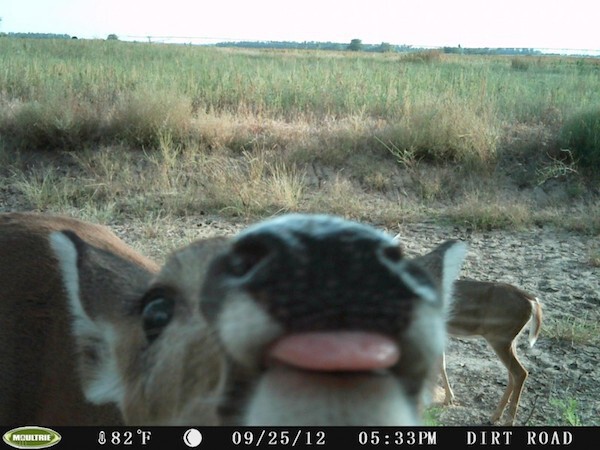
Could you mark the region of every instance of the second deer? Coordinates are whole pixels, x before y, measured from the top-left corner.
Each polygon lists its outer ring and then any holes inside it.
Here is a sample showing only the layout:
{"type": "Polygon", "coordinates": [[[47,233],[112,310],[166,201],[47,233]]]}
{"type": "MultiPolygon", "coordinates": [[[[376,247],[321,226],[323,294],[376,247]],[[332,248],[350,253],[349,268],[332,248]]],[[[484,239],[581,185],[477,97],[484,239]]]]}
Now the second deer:
{"type": "MultiPolygon", "coordinates": [[[[528,373],[516,356],[516,339],[530,321],[529,340],[530,347],[534,345],[540,332],[542,321],[542,308],[536,297],[510,284],[470,280],[457,280],[454,285],[454,293],[449,309],[449,316],[447,324],[447,331],[451,336],[462,337],[481,336],[487,341],[508,371],[508,384],[499,404],[491,418],[492,423],[499,421],[508,404],[508,410],[505,424],[514,425],[520,398],[528,373]]],[[[442,361],[442,375],[445,391],[445,404],[449,404],[455,399],[447,377],[444,354],[442,361]]]]}

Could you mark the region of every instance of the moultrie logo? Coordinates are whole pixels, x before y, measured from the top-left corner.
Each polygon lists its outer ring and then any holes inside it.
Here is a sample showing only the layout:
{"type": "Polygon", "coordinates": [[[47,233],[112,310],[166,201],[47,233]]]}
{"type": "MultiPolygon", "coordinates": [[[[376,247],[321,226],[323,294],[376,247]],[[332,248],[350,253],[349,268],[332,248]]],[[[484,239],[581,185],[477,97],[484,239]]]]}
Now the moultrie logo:
{"type": "Polygon", "coordinates": [[[37,426],[26,426],[13,429],[7,432],[3,435],[3,439],[6,444],[18,449],[42,449],[50,447],[60,442],[61,438],[60,434],[51,429],[37,426]]]}

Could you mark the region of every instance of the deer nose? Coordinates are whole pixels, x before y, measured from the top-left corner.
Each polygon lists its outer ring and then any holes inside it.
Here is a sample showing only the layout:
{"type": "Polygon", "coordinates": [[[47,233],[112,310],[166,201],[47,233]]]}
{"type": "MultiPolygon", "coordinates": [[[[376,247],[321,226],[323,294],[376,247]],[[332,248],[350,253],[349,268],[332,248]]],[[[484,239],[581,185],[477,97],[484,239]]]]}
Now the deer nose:
{"type": "Polygon", "coordinates": [[[338,330],[379,332],[385,335],[397,335],[409,319],[413,296],[398,274],[403,260],[400,249],[389,236],[369,226],[325,217],[293,218],[268,221],[241,233],[233,242],[221,268],[222,281],[243,291],[282,326],[286,332],[295,333],[338,330]]]}

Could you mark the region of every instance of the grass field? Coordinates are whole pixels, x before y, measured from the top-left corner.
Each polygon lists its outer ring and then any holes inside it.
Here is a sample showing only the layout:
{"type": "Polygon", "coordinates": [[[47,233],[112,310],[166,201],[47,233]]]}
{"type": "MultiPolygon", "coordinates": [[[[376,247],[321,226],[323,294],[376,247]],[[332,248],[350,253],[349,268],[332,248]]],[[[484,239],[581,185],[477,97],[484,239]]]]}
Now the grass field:
{"type": "Polygon", "coordinates": [[[193,215],[202,211],[250,218],[285,211],[325,211],[387,224],[431,217],[485,229],[549,224],[591,233],[600,233],[600,205],[597,174],[600,167],[600,59],[445,55],[436,51],[408,54],[374,54],[304,51],[262,51],[102,41],[56,41],[1,38],[0,43],[0,188],[11,190],[29,208],[85,211],[95,218],[193,215]]]}

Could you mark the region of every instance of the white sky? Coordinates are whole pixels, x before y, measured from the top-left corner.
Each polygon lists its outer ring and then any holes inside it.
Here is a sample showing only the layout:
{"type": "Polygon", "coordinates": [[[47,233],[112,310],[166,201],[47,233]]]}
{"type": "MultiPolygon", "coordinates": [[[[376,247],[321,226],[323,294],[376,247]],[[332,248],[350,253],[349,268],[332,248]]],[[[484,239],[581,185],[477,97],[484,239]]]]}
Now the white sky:
{"type": "Polygon", "coordinates": [[[138,41],[148,36],[177,36],[214,38],[218,40],[274,40],[350,42],[354,37],[373,44],[384,42],[422,46],[517,47],[572,49],[600,49],[600,0],[344,0],[173,0],[163,1],[141,0],[0,0],[0,32],[47,32],[73,35],[83,38],[105,38],[112,32],[124,40],[128,36],[139,36],[138,41]]]}

